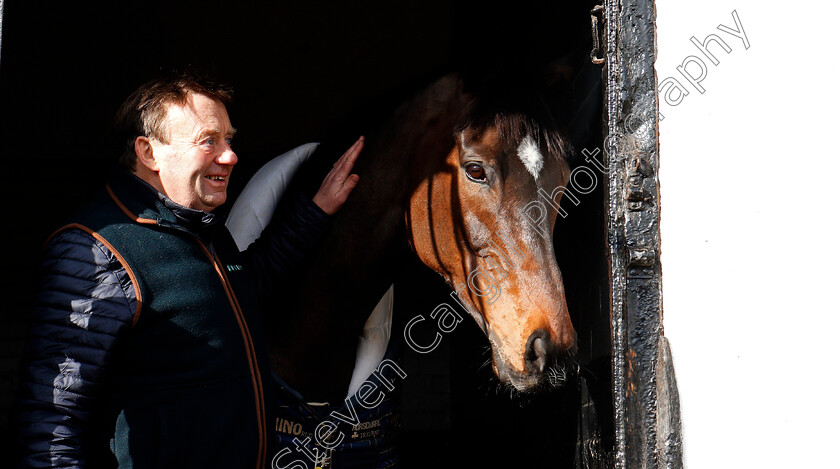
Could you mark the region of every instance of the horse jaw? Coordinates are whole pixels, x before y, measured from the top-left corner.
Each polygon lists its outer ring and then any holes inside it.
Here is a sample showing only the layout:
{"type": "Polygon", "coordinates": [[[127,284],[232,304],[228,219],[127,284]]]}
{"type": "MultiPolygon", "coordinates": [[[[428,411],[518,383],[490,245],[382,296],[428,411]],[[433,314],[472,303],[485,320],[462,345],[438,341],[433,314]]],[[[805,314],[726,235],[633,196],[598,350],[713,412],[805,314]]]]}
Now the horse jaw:
{"type": "MultiPolygon", "coordinates": [[[[471,188],[462,176],[460,138],[440,166],[411,193],[406,221],[410,244],[422,262],[443,276],[487,335],[491,345],[493,369],[498,378],[521,392],[534,392],[560,386],[569,371],[569,358],[575,348],[575,334],[568,313],[561,274],[556,263],[552,240],[543,238],[530,227],[520,209],[531,200],[537,200],[537,182],[530,178],[529,188],[518,201],[500,201],[496,204],[479,203],[470,196],[471,188]]],[[[545,170],[546,179],[567,183],[569,172],[567,164],[556,165],[545,170]]],[[[548,233],[552,231],[556,217],[546,219],[548,233]]]]}

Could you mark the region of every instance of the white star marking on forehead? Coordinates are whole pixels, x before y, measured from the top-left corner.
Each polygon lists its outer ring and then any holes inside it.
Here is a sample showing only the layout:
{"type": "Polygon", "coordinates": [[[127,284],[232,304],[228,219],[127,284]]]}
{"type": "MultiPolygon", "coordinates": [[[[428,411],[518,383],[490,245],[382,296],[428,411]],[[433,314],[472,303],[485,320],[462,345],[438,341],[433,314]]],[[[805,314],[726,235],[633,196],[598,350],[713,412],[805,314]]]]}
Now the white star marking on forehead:
{"type": "Polygon", "coordinates": [[[540,172],[543,167],[543,156],[531,136],[526,136],[520,143],[517,152],[520,159],[531,174],[537,180],[540,172]]]}

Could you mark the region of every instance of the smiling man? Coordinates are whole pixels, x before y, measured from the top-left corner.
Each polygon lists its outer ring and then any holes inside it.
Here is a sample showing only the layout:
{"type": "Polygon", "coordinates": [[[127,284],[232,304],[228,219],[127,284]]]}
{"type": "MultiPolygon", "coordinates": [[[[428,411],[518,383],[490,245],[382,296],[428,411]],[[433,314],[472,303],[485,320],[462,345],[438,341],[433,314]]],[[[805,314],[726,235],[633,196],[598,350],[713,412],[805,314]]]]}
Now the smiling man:
{"type": "Polygon", "coordinates": [[[267,403],[272,402],[266,344],[262,328],[262,305],[272,301],[274,287],[292,274],[325,233],[331,215],[339,210],[359,180],[351,171],[364,143],[361,138],[341,156],[313,198],[300,194],[279,209],[261,235],[247,250],[241,253],[214,210],[226,202],[231,173],[238,159],[231,145],[235,132],[225,108],[231,97],[228,88],[191,75],[176,75],[145,84],[128,98],[117,115],[117,125],[126,143],[120,162],[102,192],[50,238],[44,249],[40,283],[25,352],[17,415],[23,467],[266,468],[269,451],[267,403]]]}
{"type": "Polygon", "coordinates": [[[135,140],[134,150],[140,164],[135,166],[135,174],[159,191],[184,206],[198,210],[211,211],[224,203],[230,175],[238,159],[230,146],[235,130],[231,124],[224,104],[218,100],[203,94],[190,94],[183,105],[171,103],[166,106],[167,124],[161,136],[139,137],[135,140]]]}

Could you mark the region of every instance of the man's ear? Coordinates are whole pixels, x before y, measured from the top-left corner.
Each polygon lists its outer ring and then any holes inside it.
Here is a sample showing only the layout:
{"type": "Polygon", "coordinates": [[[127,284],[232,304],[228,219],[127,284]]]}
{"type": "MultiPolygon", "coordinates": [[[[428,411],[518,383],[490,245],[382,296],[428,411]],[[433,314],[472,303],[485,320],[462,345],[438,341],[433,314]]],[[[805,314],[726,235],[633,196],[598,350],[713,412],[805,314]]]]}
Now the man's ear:
{"type": "Polygon", "coordinates": [[[148,137],[140,136],[135,139],[134,148],[138,163],[142,165],[147,169],[153,172],[159,171],[158,164],[154,155],[154,150],[148,137]]]}

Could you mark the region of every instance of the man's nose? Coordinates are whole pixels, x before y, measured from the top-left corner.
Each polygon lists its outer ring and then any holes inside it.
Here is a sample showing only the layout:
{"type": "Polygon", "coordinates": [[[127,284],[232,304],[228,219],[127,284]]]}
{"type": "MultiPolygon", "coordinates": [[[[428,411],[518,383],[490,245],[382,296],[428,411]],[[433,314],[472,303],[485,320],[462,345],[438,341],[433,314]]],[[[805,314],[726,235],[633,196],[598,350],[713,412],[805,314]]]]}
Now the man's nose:
{"type": "Polygon", "coordinates": [[[232,166],[236,164],[238,160],[237,156],[230,146],[230,145],[226,144],[226,147],[220,155],[217,160],[219,165],[228,165],[232,166]]]}

